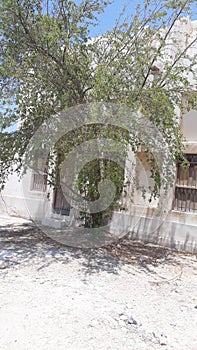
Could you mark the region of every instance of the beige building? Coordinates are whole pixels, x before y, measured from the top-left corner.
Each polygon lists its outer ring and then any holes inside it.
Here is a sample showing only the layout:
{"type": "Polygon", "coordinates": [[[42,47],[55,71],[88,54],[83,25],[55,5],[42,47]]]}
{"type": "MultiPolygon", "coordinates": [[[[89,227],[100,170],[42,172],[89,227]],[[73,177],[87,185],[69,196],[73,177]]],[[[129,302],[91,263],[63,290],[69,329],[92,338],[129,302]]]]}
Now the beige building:
{"type": "MultiPolygon", "coordinates": [[[[197,111],[192,110],[184,115],[181,119],[181,126],[183,134],[185,138],[185,155],[190,164],[188,169],[181,168],[181,162],[177,163],[174,187],[165,195],[160,200],[156,200],[150,204],[142,198],[141,193],[134,193],[134,203],[130,203],[129,198],[123,199],[123,203],[127,210],[123,212],[119,211],[114,213],[110,231],[117,234],[121,232],[130,232],[133,238],[162,244],[184,249],[190,251],[197,250],[197,111]]],[[[139,170],[143,185],[149,181],[149,167],[143,154],[139,152],[136,166],[139,170]]]]}
{"type": "MultiPolygon", "coordinates": [[[[130,232],[133,238],[147,241],[158,242],[167,245],[175,246],[190,250],[197,249],[197,112],[192,110],[184,115],[180,116],[180,127],[185,137],[185,153],[190,165],[188,169],[184,170],[179,163],[177,164],[176,175],[176,180],[173,189],[169,192],[167,197],[162,197],[162,202],[156,201],[150,205],[150,204],[143,200],[140,194],[136,193],[134,199],[134,204],[130,204],[129,198],[123,199],[126,211],[118,211],[114,212],[110,228],[111,232],[115,234],[130,232]]],[[[20,179],[14,174],[10,176],[5,188],[1,193],[0,202],[0,214],[6,214],[28,218],[46,225],[56,228],[61,228],[65,223],[71,225],[78,222],[76,211],[72,209],[67,201],[64,197],[60,188],[53,190],[47,186],[47,179],[45,174],[28,170],[27,174],[20,179]]],[[[189,37],[191,39],[197,35],[197,21],[191,21],[188,19],[183,23],[179,23],[175,29],[175,35],[179,35],[179,43],[184,46],[189,37]]],[[[149,178],[149,170],[145,161],[142,153],[139,152],[135,170],[138,169],[142,177],[149,178]]],[[[190,48],[188,53],[193,56],[197,54],[197,43],[190,48]]],[[[194,75],[191,74],[190,79],[192,87],[196,90],[197,84],[194,75]]],[[[171,48],[167,54],[176,52],[171,48]]],[[[158,66],[162,67],[163,62],[158,62],[158,66]]]]}

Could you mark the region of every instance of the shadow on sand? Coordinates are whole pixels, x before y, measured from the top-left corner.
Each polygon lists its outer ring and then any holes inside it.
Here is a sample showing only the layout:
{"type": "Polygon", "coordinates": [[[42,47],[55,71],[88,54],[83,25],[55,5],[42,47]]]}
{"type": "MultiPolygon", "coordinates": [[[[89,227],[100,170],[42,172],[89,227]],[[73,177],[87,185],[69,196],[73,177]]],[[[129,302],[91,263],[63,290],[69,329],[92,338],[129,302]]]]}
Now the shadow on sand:
{"type": "Polygon", "coordinates": [[[151,272],[151,265],[156,266],[159,264],[173,264],[177,263],[175,257],[179,253],[174,249],[167,248],[141,242],[130,240],[127,236],[104,247],[95,249],[81,249],[66,246],[53,240],[40,230],[38,227],[27,224],[22,225],[7,225],[0,228],[0,269],[5,269],[14,268],[20,266],[39,263],[38,270],[44,268],[54,262],[58,261],[64,264],[70,263],[71,259],[76,259],[80,262],[81,269],[85,275],[97,273],[103,271],[110,273],[117,274],[124,264],[136,264],[146,272],[151,272]]]}

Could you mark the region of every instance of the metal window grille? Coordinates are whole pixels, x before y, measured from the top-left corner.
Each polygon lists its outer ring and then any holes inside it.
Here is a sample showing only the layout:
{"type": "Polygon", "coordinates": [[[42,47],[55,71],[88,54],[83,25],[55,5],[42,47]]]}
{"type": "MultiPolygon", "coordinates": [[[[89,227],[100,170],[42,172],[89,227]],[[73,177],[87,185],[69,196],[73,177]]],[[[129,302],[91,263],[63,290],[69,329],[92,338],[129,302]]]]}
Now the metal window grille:
{"type": "Polygon", "coordinates": [[[33,173],[32,186],[32,188],[30,189],[37,191],[45,192],[47,188],[47,174],[43,173],[44,174],[37,173],[33,173]]]}
{"type": "Polygon", "coordinates": [[[173,209],[175,210],[187,212],[196,212],[197,214],[197,154],[186,154],[185,156],[189,162],[189,167],[184,169],[181,165],[182,161],[180,160],[177,165],[177,176],[175,188],[175,194],[173,204],[173,209]]]}

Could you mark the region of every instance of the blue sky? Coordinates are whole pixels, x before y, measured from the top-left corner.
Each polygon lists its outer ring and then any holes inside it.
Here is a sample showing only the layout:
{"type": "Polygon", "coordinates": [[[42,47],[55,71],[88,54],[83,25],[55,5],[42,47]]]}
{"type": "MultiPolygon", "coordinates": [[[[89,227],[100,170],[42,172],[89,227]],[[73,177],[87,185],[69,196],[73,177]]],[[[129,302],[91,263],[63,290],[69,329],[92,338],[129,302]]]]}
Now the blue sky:
{"type": "Polygon", "coordinates": [[[99,16],[99,22],[100,22],[98,27],[92,29],[91,34],[92,36],[96,36],[104,33],[115,25],[115,22],[122,10],[124,6],[124,4],[127,8],[127,14],[129,15],[135,12],[135,7],[137,3],[141,3],[144,1],[134,0],[130,0],[125,1],[121,0],[114,0],[114,2],[106,8],[104,13],[99,16]]]}
{"type": "MultiPolygon", "coordinates": [[[[115,22],[124,6],[125,4],[127,9],[126,14],[130,15],[135,12],[135,8],[136,4],[143,4],[143,0],[114,0],[114,2],[105,9],[104,13],[99,16],[99,23],[98,27],[92,29],[91,32],[91,36],[97,36],[101,34],[103,34],[114,26],[115,22]]],[[[193,13],[192,18],[193,20],[197,19],[197,8],[196,10],[197,5],[195,3],[192,7],[193,9],[193,13]]]]}

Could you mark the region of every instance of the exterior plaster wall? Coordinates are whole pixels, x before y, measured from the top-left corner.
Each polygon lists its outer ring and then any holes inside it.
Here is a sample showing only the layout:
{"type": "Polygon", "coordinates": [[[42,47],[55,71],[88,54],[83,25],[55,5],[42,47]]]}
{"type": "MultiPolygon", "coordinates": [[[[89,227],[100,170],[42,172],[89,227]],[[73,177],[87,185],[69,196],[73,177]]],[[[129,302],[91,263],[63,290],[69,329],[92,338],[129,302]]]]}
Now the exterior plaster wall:
{"type": "Polygon", "coordinates": [[[37,191],[31,191],[32,185],[32,174],[30,170],[20,179],[14,174],[9,176],[8,182],[6,184],[4,189],[1,193],[0,202],[0,212],[11,215],[23,217],[28,219],[41,220],[47,211],[50,210],[50,203],[46,197],[46,193],[37,191]]]}

